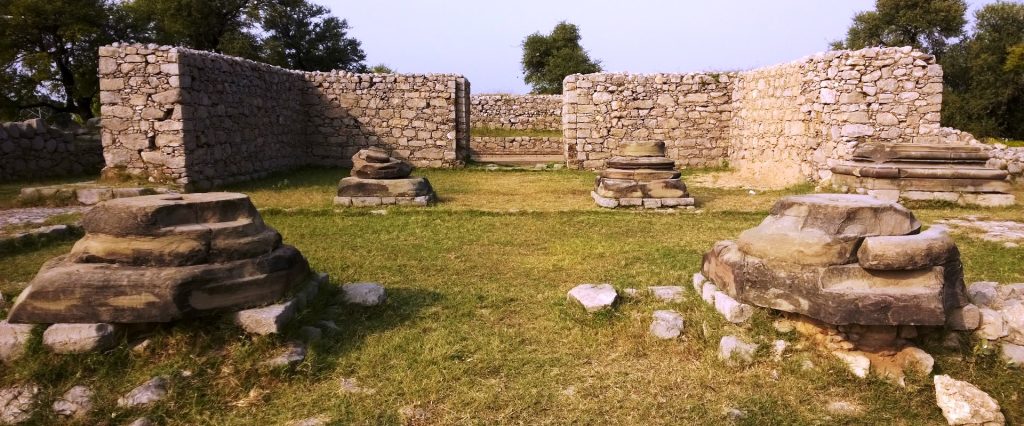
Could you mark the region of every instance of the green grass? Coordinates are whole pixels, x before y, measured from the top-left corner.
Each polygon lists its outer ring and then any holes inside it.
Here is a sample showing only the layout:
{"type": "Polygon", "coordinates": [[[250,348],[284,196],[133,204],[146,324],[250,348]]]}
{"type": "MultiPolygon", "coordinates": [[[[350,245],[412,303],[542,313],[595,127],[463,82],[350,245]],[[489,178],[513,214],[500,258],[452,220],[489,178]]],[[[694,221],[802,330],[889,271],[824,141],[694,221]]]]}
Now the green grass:
{"type": "Polygon", "coordinates": [[[473,127],[471,130],[471,137],[533,137],[562,138],[562,131],[557,129],[548,130],[530,129],[511,129],[501,128],[479,127],[473,127]]]}
{"type": "MultiPolygon", "coordinates": [[[[331,285],[310,312],[290,326],[291,331],[325,317],[334,284],[374,280],[387,286],[390,300],[378,308],[347,308],[331,317],[343,330],[312,346],[309,358],[293,370],[266,371],[253,366],[295,335],[253,339],[223,320],[188,321],[155,331],[150,351],[138,355],[124,345],[106,354],[54,356],[34,345],[30,357],[0,371],[0,386],[32,381],[43,385],[42,408],[75,383],[96,388],[97,411],[80,424],[123,424],[142,414],[166,424],[279,424],[322,414],[341,424],[727,424],[724,410],[733,406],[746,412],[743,424],[943,424],[927,378],[910,378],[907,388],[854,378],[831,358],[805,347],[797,336],[776,333],[769,310],[759,310],[749,325],[728,324],[688,290],[685,302],[673,304],[644,297],[622,301],[613,312],[589,317],[565,300],[565,293],[578,283],[609,282],[620,288],[688,284],[703,254],[716,240],[733,238],[742,230],[757,224],[780,195],[810,191],[807,186],[749,194],[745,191],[693,187],[700,209],[668,213],[599,210],[588,197],[594,175],[577,171],[416,170],[431,180],[443,202],[430,208],[333,208],[329,200],[344,170],[311,169],[228,188],[249,193],[267,220],[306,255],[314,269],[331,274],[331,285]],[[751,367],[728,368],[716,360],[718,340],[729,333],[767,345],[774,339],[786,338],[794,349],[782,363],[763,355],[751,367]],[[171,397],[149,409],[117,409],[116,397],[158,373],[172,376],[171,397]],[[660,342],[647,336],[652,310],[674,308],[687,318],[683,338],[660,342]],[[853,418],[827,417],[823,406],[839,398],[864,405],[864,414],[853,418]],[[355,378],[373,394],[342,394],[341,378],[355,378]],[[400,410],[420,408],[426,419],[403,420],[400,410]],[[799,368],[804,359],[819,366],[814,372],[799,368]]],[[[1012,423],[1024,422],[1024,373],[1003,368],[990,351],[950,351],[929,340],[924,347],[936,356],[936,372],[972,382],[997,398],[1012,423]]],[[[957,233],[969,281],[1024,282],[1020,252],[957,233]]],[[[48,258],[68,251],[68,242],[0,258],[0,290],[9,300],[48,258]]],[[[968,208],[924,204],[914,210],[924,222],[979,212],[968,208]]],[[[983,211],[988,216],[1024,221],[1024,211],[1018,208],[983,211]]],[[[41,408],[33,422],[52,423],[58,420],[41,408]]]]}
{"type": "Polygon", "coordinates": [[[997,143],[1005,145],[1009,147],[1024,147],[1024,141],[1020,140],[1016,140],[996,138],[988,138],[984,141],[989,144],[995,144],[997,143]]]}

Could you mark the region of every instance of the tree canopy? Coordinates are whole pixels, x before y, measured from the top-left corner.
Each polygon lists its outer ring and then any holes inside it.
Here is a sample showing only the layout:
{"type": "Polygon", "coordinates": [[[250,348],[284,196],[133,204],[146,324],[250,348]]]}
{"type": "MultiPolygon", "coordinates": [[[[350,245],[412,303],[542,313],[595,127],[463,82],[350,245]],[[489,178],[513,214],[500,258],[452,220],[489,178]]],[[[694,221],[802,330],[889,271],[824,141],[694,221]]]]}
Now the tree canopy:
{"type": "Polygon", "coordinates": [[[524,73],[524,81],[533,87],[533,93],[544,94],[557,94],[562,93],[562,80],[568,75],[579,73],[592,73],[601,71],[600,62],[591,59],[580,43],[581,37],[577,26],[563,21],[556,25],[552,32],[547,35],[536,33],[527,36],[523,43],[522,65],[524,73]]]}
{"type": "Polygon", "coordinates": [[[327,8],[301,0],[0,0],[0,119],[19,119],[27,109],[42,107],[57,114],[72,114],[85,119],[92,117],[96,108],[98,47],[117,41],[166,44],[219,52],[306,71],[339,69],[353,71],[366,71],[365,56],[359,41],[347,35],[348,22],[332,15],[327,8]]]}
{"type": "Polygon", "coordinates": [[[965,0],[876,0],[876,10],[858,13],[844,40],[833,43],[833,48],[844,49],[859,49],[872,46],[911,46],[938,56],[944,52],[950,39],[962,36],[966,22],[965,15],[967,8],[965,0]]]}

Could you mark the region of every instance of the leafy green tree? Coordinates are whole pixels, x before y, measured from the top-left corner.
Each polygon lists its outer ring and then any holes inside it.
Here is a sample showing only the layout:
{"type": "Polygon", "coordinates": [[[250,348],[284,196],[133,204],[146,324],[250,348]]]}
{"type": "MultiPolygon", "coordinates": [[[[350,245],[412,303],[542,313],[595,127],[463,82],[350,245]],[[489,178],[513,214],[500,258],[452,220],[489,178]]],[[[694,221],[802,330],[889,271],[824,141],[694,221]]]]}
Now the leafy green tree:
{"type": "Polygon", "coordinates": [[[524,73],[524,81],[533,87],[533,93],[544,94],[557,94],[562,93],[562,81],[566,76],[577,73],[593,73],[601,71],[600,62],[591,59],[580,43],[581,37],[577,26],[563,21],[556,25],[551,34],[545,35],[538,32],[527,36],[523,43],[522,65],[524,73]]]}
{"type": "Polygon", "coordinates": [[[853,24],[848,30],[845,40],[834,42],[831,48],[840,49],[859,49],[878,45],[891,46],[911,46],[940,57],[948,45],[950,39],[962,36],[966,22],[965,16],[967,8],[965,0],[876,0],[875,10],[858,13],[855,17],[853,24]]]}
{"type": "Polygon", "coordinates": [[[257,4],[256,0],[131,0],[124,5],[141,30],[140,37],[160,44],[175,45],[255,59],[259,59],[259,39],[253,32],[257,4]]]}
{"type": "Polygon", "coordinates": [[[330,15],[330,11],[325,7],[311,3],[306,0],[268,0],[261,8],[261,21],[263,30],[268,34],[264,42],[264,48],[267,62],[289,68],[310,71],[327,71],[336,69],[361,72],[366,70],[365,55],[358,40],[347,36],[348,25],[347,21],[330,15]]]}
{"type": "Polygon", "coordinates": [[[20,111],[42,107],[56,113],[77,115],[84,120],[93,117],[93,101],[98,90],[97,65],[97,51],[100,46],[122,38],[128,40],[125,28],[116,20],[123,16],[116,11],[117,3],[103,0],[0,0],[0,119],[19,119],[20,111]]]}
{"type": "Polygon", "coordinates": [[[998,2],[987,5],[976,12],[974,32],[951,49],[943,59],[945,89],[943,111],[943,124],[967,130],[979,137],[996,136],[1024,139],[1024,3],[998,2]]]}

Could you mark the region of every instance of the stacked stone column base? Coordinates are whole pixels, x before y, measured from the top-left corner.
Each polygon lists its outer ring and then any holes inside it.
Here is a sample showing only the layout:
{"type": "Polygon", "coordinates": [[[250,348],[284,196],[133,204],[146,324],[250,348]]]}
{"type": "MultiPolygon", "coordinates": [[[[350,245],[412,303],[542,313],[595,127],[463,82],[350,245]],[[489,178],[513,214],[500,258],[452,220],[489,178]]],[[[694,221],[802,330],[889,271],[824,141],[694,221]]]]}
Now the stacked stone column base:
{"type": "Polygon", "coordinates": [[[359,151],[353,158],[352,176],[344,178],[339,182],[337,195],[334,199],[334,204],[342,206],[368,206],[391,205],[425,206],[434,202],[436,197],[432,187],[427,179],[422,177],[409,177],[412,167],[406,163],[391,157],[383,150],[372,148],[359,151]]]}
{"type": "Polygon", "coordinates": [[[606,160],[607,169],[601,171],[591,194],[598,206],[607,208],[628,207],[657,208],[685,207],[694,205],[694,199],[689,196],[686,186],[680,178],[681,174],[675,170],[674,161],[665,157],[665,146],[663,142],[634,142],[621,146],[619,155],[606,160]]]}

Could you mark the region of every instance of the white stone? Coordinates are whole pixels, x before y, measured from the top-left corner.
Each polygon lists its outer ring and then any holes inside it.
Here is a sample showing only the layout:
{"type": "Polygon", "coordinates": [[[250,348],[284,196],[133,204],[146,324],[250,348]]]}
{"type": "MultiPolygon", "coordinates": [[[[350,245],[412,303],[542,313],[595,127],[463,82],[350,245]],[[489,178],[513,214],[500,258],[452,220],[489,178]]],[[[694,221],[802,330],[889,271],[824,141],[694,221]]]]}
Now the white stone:
{"type": "Polygon", "coordinates": [[[753,314],[753,308],[749,305],[741,303],[737,301],[722,291],[719,291],[714,294],[714,305],[716,310],[728,321],[734,323],[742,323],[748,320],[753,314]]]}
{"type": "Polygon", "coordinates": [[[653,297],[659,300],[670,302],[680,302],[684,300],[683,288],[679,286],[653,286],[648,288],[649,291],[653,297]]]}
{"type": "Polygon", "coordinates": [[[163,399],[167,396],[167,389],[168,381],[166,377],[158,376],[153,378],[141,385],[133,389],[117,401],[118,407],[127,408],[148,405],[159,401],[163,399]]]}
{"type": "Polygon", "coordinates": [[[999,300],[997,288],[999,283],[993,282],[976,282],[969,285],[967,289],[967,295],[971,302],[979,307],[999,307],[999,300]]]}
{"type": "Polygon", "coordinates": [[[343,300],[347,303],[365,306],[375,306],[383,303],[386,299],[386,293],[384,287],[377,283],[367,282],[362,282],[358,283],[353,283],[342,285],[343,300]]]}
{"type": "Polygon", "coordinates": [[[844,401],[832,401],[825,405],[825,411],[835,415],[851,417],[862,415],[864,409],[861,405],[854,402],[844,401]]]}
{"type": "Polygon", "coordinates": [[[772,359],[776,361],[781,361],[789,344],[787,341],[779,339],[781,340],[775,340],[772,345],[772,359]]]}
{"type": "Polygon", "coordinates": [[[280,333],[285,325],[295,316],[296,311],[295,301],[289,301],[284,303],[240,311],[233,314],[232,319],[234,323],[242,328],[247,332],[259,335],[266,335],[280,333]]]}
{"type": "Polygon", "coordinates": [[[93,408],[92,400],[94,392],[86,386],[79,385],[73,387],[66,392],[52,404],[53,411],[60,416],[75,417],[83,416],[89,412],[93,408]]]}
{"type": "Polygon", "coordinates": [[[671,310],[658,310],[653,313],[653,320],[650,326],[650,333],[654,336],[660,339],[672,339],[676,338],[682,333],[684,325],[684,318],[678,312],[671,310]]]}
{"type": "Polygon", "coordinates": [[[717,287],[713,283],[709,282],[705,282],[702,289],[701,296],[705,303],[713,305],[715,296],[719,291],[717,287]]]}
{"type": "Polygon", "coordinates": [[[1024,346],[1002,341],[1000,351],[1001,359],[1011,365],[1019,367],[1024,367],[1024,346]]]}
{"type": "Polygon", "coordinates": [[[869,358],[861,352],[855,351],[834,351],[833,355],[840,359],[844,363],[846,364],[851,373],[860,378],[866,378],[870,370],[871,363],[869,358]]]}
{"type": "Polygon", "coordinates": [[[32,416],[32,409],[36,401],[36,396],[39,391],[39,387],[33,384],[23,385],[0,389],[0,424],[18,424],[26,421],[32,416]]]}
{"type": "Polygon", "coordinates": [[[700,297],[702,294],[703,285],[707,280],[705,276],[699,272],[693,275],[692,280],[692,284],[695,291],[700,297]]]}
{"type": "Polygon", "coordinates": [[[289,367],[299,363],[305,359],[307,352],[306,346],[300,342],[289,342],[281,352],[280,354],[272,358],[261,363],[261,365],[272,368],[279,367],[289,367]]]}
{"type": "Polygon", "coordinates": [[[35,326],[32,324],[12,324],[4,320],[0,322],[0,361],[8,363],[18,359],[24,355],[27,348],[28,341],[31,337],[32,331],[35,326]]]}
{"type": "Polygon", "coordinates": [[[1024,302],[1017,300],[1004,303],[1004,307],[999,311],[1002,316],[1006,327],[1007,335],[1004,340],[1017,345],[1024,345],[1024,302]]]}
{"type": "Polygon", "coordinates": [[[935,375],[934,381],[937,403],[949,425],[1004,424],[1005,420],[997,401],[975,386],[967,382],[953,379],[947,375],[935,375]]]}
{"type": "Polygon", "coordinates": [[[973,304],[968,304],[960,308],[952,309],[947,316],[947,326],[953,330],[968,331],[977,329],[980,325],[981,321],[981,314],[979,308],[973,304]]]}
{"type": "Polygon", "coordinates": [[[568,292],[568,298],[579,303],[585,308],[587,312],[596,312],[611,308],[617,297],[617,293],[613,286],[609,284],[582,284],[575,287],[568,292]]]}
{"type": "Polygon", "coordinates": [[[94,324],[53,324],[43,332],[43,345],[50,350],[59,354],[84,353],[109,349],[117,344],[118,328],[111,324],[98,323],[94,324]]]}
{"type": "Polygon", "coordinates": [[[722,337],[720,341],[718,359],[732,365],[739,364],[748,364],[753,362],[758,345],[745,342],[735,336],[730,335],[722,337]]]}
{"type": "Polygon", "coordinates": [[[1008,331],[1004,320],[1002,314],[995,310],[987,308],[980,308],[981,323],[979,328],[976,331],[977,336],[984,339],[995,340],[1004,337],[1008,335],[1008,331]]]}

